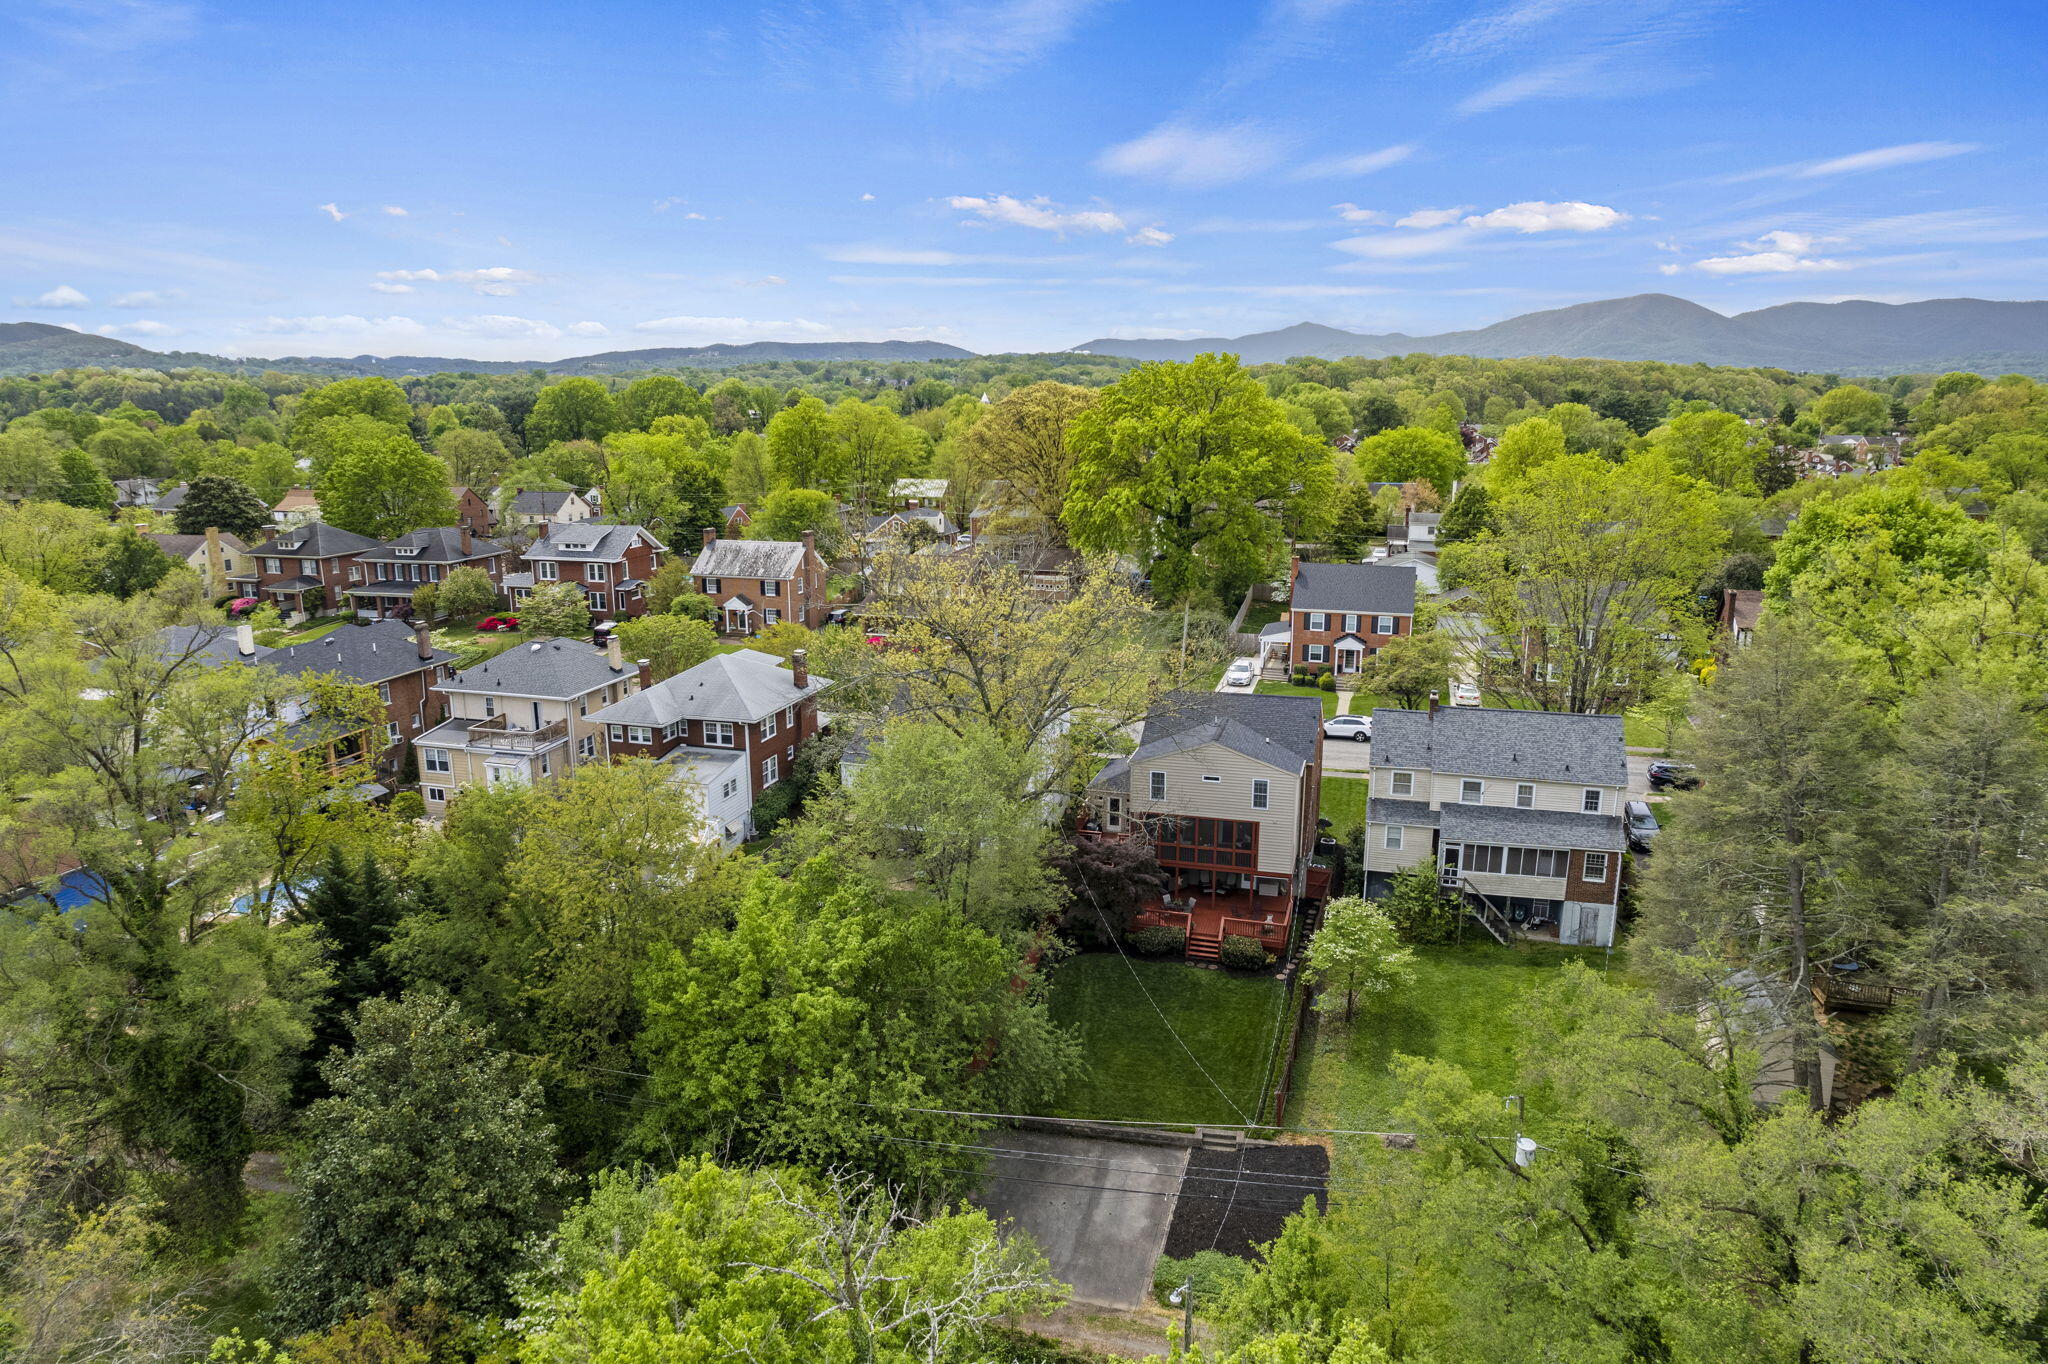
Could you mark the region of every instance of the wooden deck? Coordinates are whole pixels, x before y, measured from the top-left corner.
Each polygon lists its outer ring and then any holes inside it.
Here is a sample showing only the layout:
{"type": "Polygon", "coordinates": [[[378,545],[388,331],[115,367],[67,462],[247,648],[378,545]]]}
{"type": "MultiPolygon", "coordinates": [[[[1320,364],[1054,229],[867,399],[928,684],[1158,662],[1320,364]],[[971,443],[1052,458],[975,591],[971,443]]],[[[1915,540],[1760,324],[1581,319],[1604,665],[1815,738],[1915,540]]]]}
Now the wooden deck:
{"type": "Polygon", "coordinates": [[[1176,891],[1172,909],[1162,905],[1143,911],[1133,919],[1133,927],[1172,926],[1187,932],[1187,956],[1199,960],[1216,960],[1224,936],[1255,937],[1271,954],[1280,955],[1286,951],[1292,915],[1290,903],[1285,897],[1257,896],[1248,891],[1219,893],[1194,890],[1176,891]],[[1193,908],[1186,907],[1192,898],[1193,908]]]}

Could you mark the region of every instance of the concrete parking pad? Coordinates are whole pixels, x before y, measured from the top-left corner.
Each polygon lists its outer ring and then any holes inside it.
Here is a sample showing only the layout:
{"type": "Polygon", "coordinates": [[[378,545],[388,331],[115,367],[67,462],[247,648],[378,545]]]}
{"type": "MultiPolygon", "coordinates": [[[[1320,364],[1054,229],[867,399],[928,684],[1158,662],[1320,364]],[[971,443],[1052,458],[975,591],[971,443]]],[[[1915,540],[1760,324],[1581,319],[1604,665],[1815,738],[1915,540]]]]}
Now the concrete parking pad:
{"type": "Polygon", "coordinates": [[[1136,1307],[1148,1298],[1155,1264],[1163,1251],[1189,1156],[1187,1149],[1039,1132],[1008,1132],[992,1135],[982,1144],[1011,1153],[991,1156],[978,1203],[997,1218],[1012,1220],[1036,1239],[1057,1278],[1072,1286],[1075,1300],[1105,1306],[1136,1307]]]}

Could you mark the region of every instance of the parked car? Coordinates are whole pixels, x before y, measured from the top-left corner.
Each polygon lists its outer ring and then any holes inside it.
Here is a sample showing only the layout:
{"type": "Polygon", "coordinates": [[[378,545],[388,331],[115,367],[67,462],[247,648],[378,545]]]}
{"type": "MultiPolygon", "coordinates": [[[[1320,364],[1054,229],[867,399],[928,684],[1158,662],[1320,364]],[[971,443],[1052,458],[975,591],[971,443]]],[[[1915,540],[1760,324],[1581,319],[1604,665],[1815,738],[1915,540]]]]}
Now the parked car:
{"type": "Polygon", "coordinates": [[[1350,715],[1338,715],[1324,721],[1323,730],[1326,737],[1352,740],[1358,742],[1369,742],[1371,735],[1371,720],[1370,716],[1350,715]]]}
{"type": "Polygon", "coordinates": [[[1667,760],[1657,760],[1650,763],[1647,768],[1649,784],[1653,790],[1677,789],[1682,790],[1692,790],[1700,786],[1701,781],[1694,767],[1690,764],[1667,760]]]}
{"type": "Polygon", "coordinates": [[[1451,687],[1450,696],[1450,704],[1454,706],[1469,707],[1479,707],[1483,702],[1478,686],[1458,682],[1451,687]]]}
{"type": "Polygon", "coordinates": [[[1253,661],[1248,658],[1240,658],[1233,661],[1225,671],[1223,681],[1226,686],[1237,687],[1250,687],[1255,683],[1256,671],[1253,661]]]}
{"type": "Polygon", "coordinates": [[[475,628],[478,632],[518,630],[519,626],[518,617],[508,615],[502,616],[494,615],[480,620],[475,628]]]}
{"type": "Polygon", "coordinates": [[[1624,816],[1629,842],[1632,849],[1639,853],[1647,853],[1661,828],[1648,803],[1638,800],[1632,800],[1625,803],[1624,816]]]}

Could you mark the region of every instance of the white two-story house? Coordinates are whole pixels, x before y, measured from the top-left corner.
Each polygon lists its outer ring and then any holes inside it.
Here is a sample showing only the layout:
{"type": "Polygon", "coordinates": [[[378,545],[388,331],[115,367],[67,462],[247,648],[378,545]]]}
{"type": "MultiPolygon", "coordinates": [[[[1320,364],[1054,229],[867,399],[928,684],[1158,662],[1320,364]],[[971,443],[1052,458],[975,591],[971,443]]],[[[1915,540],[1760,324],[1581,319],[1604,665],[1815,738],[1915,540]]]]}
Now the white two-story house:
{"type": "Polygon", "coordinates": [[[1627,776],[1622,717],[1485,708],[1441,707],[1433,702],[1427,710],[1377,708],[1373,714],[1371,784],[1364,852],[1368,895],[1384,894],[1398,872],[1434,857],[1443,886],[1468,896],[1475,909],[1495,930],[1568,944],[1612,945],[1626,837],[1623,818],[1627,776]]]}

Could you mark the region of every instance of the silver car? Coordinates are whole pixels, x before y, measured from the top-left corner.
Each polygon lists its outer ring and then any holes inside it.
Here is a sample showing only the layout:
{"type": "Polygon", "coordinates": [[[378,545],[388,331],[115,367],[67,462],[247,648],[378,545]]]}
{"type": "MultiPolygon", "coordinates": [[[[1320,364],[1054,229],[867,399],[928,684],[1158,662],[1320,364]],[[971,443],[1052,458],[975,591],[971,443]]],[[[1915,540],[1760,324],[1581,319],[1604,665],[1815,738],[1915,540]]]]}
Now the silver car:
{"type": "Polygon", "coordinates": [[[1322,726],[1325,737],[1352,740],[1358,742],[1369,742],[1371,735],[1371,717],[1359,715],[1337,715],[1326,720],[1322,726]]]}
{"type": "Polygon", "coordinates": [[[1225,685],[1233,687],[1248,687],[1254,684],[1256,671],[1253,661],[1247,658],[1241,658],[1232,662],[1226,670],[1223,678],[1225,685]]]}

